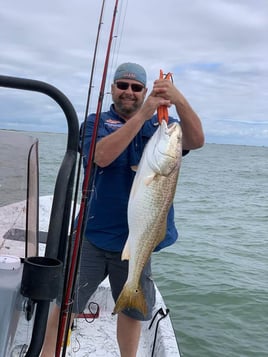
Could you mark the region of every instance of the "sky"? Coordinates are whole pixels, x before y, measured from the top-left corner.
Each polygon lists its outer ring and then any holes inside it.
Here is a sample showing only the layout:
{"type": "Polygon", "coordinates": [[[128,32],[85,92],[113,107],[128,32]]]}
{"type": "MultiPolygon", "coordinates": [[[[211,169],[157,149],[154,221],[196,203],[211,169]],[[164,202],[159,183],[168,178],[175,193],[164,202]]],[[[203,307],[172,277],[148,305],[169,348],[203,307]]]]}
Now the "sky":
{"type": "MultiPolygon", "coordinates": [[[[149,92],[155,79],[159,78],[159,71],[172,72],[175,85],[184,95],[201,118],[207,142],[230,144],[268,146],[268,0],[164,0],[119,0],[103,105],[103,111],[111,105],[110,88],[113,73],[119,63],[131,61],[141,64],[147,71],[149,92]]],[[[0,74],[40,80],[55,86],[69,98],[77,113],[80,124],[84,119],[90,76],[102,1],[92,0],[48,0],[44,1],[28,0],[1,0],[0,13],[0,74]]],[[[8,129],[32,131],[66,132],[67,128],[64,116],[57,104],[43,94],[0,88],[0,129],[8,129]]],[[[96,111],[101,80],[115,1],[107,0],[103,16],[90,100],[89,112],[96,111]]],[[[169,114],[176,116],[176,111],[172,107],[169,114]]]]}

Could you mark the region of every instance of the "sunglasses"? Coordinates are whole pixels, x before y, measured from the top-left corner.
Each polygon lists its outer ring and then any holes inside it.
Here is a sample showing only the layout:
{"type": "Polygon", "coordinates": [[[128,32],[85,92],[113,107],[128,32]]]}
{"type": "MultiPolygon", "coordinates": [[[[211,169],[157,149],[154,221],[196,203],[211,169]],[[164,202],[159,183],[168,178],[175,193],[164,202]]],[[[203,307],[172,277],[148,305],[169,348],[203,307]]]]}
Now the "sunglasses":
{"type": "Polygon", "coordinates": [[[139,84],[133,83],[121,82],[120,81],[115,83],[116,87],[121,90],[127,90],[131,85],[131,90],[134,92],[141,92],[144,88],[144,86],[139,84]]]}

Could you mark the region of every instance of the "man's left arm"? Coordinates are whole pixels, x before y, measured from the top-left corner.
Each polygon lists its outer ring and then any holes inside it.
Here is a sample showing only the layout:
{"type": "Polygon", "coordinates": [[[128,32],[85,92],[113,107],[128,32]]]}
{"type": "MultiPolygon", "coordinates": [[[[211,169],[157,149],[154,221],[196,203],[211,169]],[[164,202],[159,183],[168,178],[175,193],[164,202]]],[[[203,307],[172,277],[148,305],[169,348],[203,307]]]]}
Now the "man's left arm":
{"type": "Polygon", "coordinates": [[[175,105],[178,116],[179,116],[183,134],[183,149],[188,150],[196,149],[202,147],[204,144],[204,135],[200,118],[197,115],[181,92],[177,89],[171,81],[163,79],[155,80],[153,89],[154,95],[163,97],[164,98],[170,100],[171,103],[175,105]]]}
{"type": "Polygon", "coordinates": [[[173,103],[175,105],[177,113],[178,113],[183,134],[183,149],[187,150],[198,149],[204,145],[204,135],[200,118],[191,107],[187,100],[186,100],[182,94],[178,91],[179,93],[173,103]]]}

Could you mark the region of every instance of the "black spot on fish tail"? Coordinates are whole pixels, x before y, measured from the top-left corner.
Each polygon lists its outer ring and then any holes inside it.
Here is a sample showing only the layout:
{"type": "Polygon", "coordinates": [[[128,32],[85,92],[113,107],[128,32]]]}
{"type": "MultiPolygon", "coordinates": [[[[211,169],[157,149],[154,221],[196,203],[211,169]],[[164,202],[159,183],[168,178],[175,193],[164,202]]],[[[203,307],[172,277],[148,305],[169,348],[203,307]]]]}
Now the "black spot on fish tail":
{"type": "Polygon", "coordinates": [[[139,311],[144,315],[142,316],[146,316],[147,312],[147,307],[144,295],[142,290],[139,286],[139,288],[134,290],[130,288],[129,284],[126,284],[124,287],[117,300],[112,315],[116,314],[126,309],[135,309],[139,311]]]}

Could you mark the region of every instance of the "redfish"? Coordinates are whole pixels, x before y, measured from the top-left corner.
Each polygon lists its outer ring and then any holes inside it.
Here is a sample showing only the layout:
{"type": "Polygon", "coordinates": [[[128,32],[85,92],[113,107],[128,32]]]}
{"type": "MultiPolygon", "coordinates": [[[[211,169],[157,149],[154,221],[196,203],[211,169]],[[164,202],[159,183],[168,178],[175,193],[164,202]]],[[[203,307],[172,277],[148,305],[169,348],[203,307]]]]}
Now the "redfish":
{"type": "Polygon", "coordinates": [[[144,151],[133,182],[128,204],[128,215],[129,235],[122,254],[122,260],[129,259],[129,268],[127,280],[117,300],[113,313],[113,315],[127,308],[136,308],[145,316],[147,312],[146,302],[140,284],[140,276],[144,267],[156,246],[164,239],[166,232],[167,215],[173,201],[176,189],[182,154],[182,131],[179,123],[172,123],[167,125],[166,121],[162,121],[158,128],[147,144],[144,151]]]}

